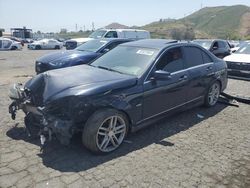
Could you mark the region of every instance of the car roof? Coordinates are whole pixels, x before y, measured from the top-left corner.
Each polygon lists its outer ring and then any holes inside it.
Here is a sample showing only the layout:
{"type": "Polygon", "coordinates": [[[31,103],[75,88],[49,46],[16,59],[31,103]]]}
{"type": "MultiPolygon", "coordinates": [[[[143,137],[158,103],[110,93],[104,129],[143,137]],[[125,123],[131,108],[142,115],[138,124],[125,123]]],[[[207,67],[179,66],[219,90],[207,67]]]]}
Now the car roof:
{"type": "Polygon", "coordinates": [[[4,37],[0,37],[1,40],[6,40],[13,41],[11,39],[4,37]]]}
{"type": "Polygon", "coordinates": [[[120,45],[125,46],[131,46],[136,47],[149,48],[158,49],[160,50],[174,43],[175,43],[179,42],[175,40],[159,39],[141,39],[143,40],[139,40],[131,42],[130,42],[123,44],[120,45]]]}

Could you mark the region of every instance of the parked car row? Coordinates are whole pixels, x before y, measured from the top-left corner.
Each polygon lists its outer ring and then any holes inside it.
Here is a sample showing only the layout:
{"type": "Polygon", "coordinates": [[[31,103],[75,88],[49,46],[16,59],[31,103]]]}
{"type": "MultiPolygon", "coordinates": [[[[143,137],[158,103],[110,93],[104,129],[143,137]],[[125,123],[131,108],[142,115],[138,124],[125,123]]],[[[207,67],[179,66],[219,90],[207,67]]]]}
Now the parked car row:
{"type": "Polygon", "coordinates": [[[38,59],[36,65],[37,73],[40,73],[23,85],[15,84],[11,87],[9,96],[13,101],[8,108],[14,120],[17,110],[22,109],[25,113],[25,123],[26,127],[35,126],[40,127],[41,145],[51,135],[55,135],[62,144],[68,144],[75,133],[81,132],[83,145],[94,153],[108,153],[118,148],[123,142],[128,133],[138,130],[168,115],[200,105],[205,105],[209,107],[216,105],[220,94],[227,86],[227,64],[204,48],[194,43],[184,43],[171,40],[157,39],[146,39],[133,41],[126,39],[100,39],[93,40],[81,45],[75,50],[48,55],[38,59]],[[44,64],[49,67],[43,69],[39,63],[44,64]],[[57,70],[43,71],[58,68],[57,70]],[[86,65],[78,65],[84,63],[86,65]]]}

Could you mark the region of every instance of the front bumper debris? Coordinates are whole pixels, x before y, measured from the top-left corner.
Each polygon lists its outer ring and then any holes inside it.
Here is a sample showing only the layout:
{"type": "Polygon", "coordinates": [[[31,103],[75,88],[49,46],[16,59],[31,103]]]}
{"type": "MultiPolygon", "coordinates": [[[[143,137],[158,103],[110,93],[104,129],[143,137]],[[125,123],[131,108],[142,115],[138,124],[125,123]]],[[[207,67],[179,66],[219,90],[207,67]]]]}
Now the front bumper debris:
{"type": "Polygon", "coordinates": [[[15,84],[10,87],[9,96],[12,102],[9,106],[9,113],[11,114],[11,118],[14,120],[16,116],[18,110],[22,110],[26,115],[24,121],[28,136],[31,136],[31,130],[32,126],[38,125],[40,129],[39,133],[41,144],[41,150],[42,150],[47,140],[51,141],[52,135],[55,135],[61,144],[68,145],[73,134],[72,125],[73,125],[72,121],[68,120],[62,120],[45,112],[45,107],[37,107],[32,104],[29,94],[29,91],[24,88],[22,84],[15,84]],[[38,119],[38,123],[33,120],[38,119]]]}

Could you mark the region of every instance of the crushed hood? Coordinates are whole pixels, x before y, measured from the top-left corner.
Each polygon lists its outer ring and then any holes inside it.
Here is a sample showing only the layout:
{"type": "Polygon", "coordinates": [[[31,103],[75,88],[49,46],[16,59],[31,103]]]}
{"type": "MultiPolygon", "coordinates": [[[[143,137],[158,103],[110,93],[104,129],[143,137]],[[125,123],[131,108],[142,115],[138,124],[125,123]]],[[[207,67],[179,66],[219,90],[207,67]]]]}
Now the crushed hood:
{"type": "Polygon", "coordinates": [[[52,100],[69,96],[80,95],[87,95],[98,94],[98,93],[131,86],[137,83],[137,77],[129,75],[121,74],[119,73],[101,69],[87,65],[81,65],[67,68],[54,70],[43,73],[36,76],[25,84],[25,87],[30,90],[36,104],[40,106],[52,100]]]}

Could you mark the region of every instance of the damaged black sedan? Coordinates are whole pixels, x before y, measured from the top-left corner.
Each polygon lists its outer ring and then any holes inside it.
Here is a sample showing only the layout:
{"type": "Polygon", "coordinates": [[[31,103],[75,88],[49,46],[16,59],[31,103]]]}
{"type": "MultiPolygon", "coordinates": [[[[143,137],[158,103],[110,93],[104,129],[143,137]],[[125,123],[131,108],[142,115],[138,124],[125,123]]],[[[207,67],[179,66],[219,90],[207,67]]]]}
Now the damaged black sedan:
{"type": "Polygon", "coordinates": [[[177,43],[173,41],[153,39],[147,39],[123,44],[104,55],[89,65],[84,65],[49,71],[36,76],[24,85],[16,84],[10,89],[10,97],[13,101],[9,108],[9,111],[14,119],[17,110],[22,109],[26,115],[25,122],[27,128],[36,124],[41,127],[41,140],[43,145],[45,138],[54,135],[64,144],[68,144],[74,133],[79,131],[82,132],[82,142],[89,150],[99,153],[105,153],[110,152],[118,148],[122,143],[128,132],[137,130],[177,111],[204,104],[210,107],[216,104],[220,94],[226,87],[227,83],[227,68],[225,62],[217,58],[211,53],[197,45],[189,43],[177,43]]]}

